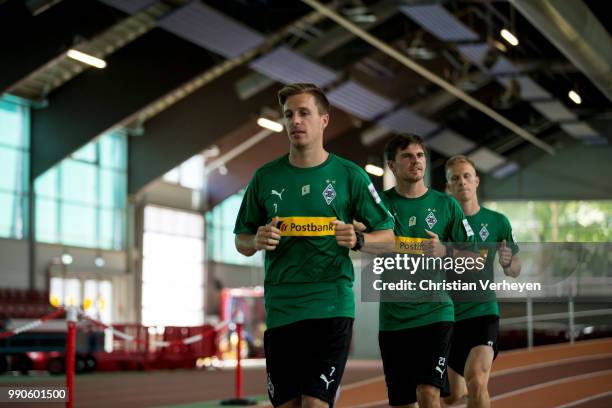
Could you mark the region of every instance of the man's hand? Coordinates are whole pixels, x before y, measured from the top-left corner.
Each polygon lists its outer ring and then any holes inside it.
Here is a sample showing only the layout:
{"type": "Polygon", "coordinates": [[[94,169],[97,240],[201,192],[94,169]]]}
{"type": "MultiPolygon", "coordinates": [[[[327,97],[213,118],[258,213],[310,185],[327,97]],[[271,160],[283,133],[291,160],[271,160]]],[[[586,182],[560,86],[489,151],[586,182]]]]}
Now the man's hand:
{"type": "Polygon", "coordinates": [[[255,250],[275,250],[280,241],[281,232],[276,226],[279,220],[279,217],[274,217],[269,224],[259,227],[256,234],[254,238],[255,242],[255,250]]]}
{"type": "Polygon", "coordinates": [[[511,266],[512,258],[513,253],[510,247],[508,247],[505,240],[503,240],[500,245],[499,249],[498,250],[499,262],[501,266],[505,269],[510,267],[511,266]]]}
{"type": "Polygon", "coordinates": [[[357,241],[354,225],[352,224],[347,224],[340,220],[336,220],[331,223],[335,225],[335,234],[336,240],[338,245],[344,247],[351,249],[356,245],[357,241]]]}
{"type": "Polygon", "coordinates": [[[522,268],[521,262],[517,255],[513,255],[511,247],[508,247],[505,240],[503,240],[500,245],[498,250],[499,258],[499,262],[503,269],[504,274],[511,277],[516,278],[519,276],[522,268]]]}
{"type": "Polygon", "coordinates": [[[435,257],[442,257],[446,256],[446,247],[441,243],[437,234],[429,230],[425,230],[427,234],[432,238],[426,241],[423,241],[422,247],[423,251],[426,256],[435,257]]]}

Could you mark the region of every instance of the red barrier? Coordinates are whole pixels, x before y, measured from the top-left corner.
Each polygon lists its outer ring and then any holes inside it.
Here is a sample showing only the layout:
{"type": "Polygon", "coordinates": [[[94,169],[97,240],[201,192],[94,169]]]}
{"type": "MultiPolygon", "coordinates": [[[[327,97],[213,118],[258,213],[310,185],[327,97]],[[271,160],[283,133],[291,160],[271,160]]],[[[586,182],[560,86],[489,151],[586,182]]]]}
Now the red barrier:
{"type": "Polygon", "coordinates": [[[75,354],[76,352],[75,347],[76,333],[77,311],[75,307],[69,307],[66,311],[67,329],[66,352],[65,362],[66,370],[66,385],[68,388],[68,400],[66,403],[66,408],[73,408],[74,404],[74,386],[75,364],[75,354]]]}
{"type": "MultiPolygon", "coordinates": [[[[140,347],[146,355],[151,347],[156,350],[158,354],[156,360],[163,360],[164,353],[158,350],[165,350],[171,356],[167,358],[169,366],[173,367],[176,359],[172,353],[179,354],[183,351],[191,349],[195,356],[200,355],[206,350],[210,349],[210,353],[204,353],[213,355],[214,351],[213,341],[215,334],[229,323],[225,321],[214,326],[206,325],[201,327],[187,328],[169,328],[173,329],[181,329],[175,333],[172,329],[166,334],[163,341],[155,340],[149,341],[147,328],[139,325],[135,336],[131,335],[112,326],[86,316],[75,307],[71,306],[66,308],[62,307],[51,313],[36,320],[4,332],[0,332],[0,339],[14,336],[33,329],[66,312],[66,325],[67,329],[64,365],[66,377],[65,382],[68,389],[68,398],[66,402],[66,408],[73,408],[75,396],[74,389],[77,324],[79,316],[96,326],[110,330],[113,336],[140,347]],[[179,335],[188,335],[188,337],[179,337],[179,335]]],[[[242,378],[240,358],[243,330],[242,318],[238,317],[238,359],[236,375],[236,400],[242,401],[242,378]]],[[[242,403],[238,405],[252,405],[242,403]]],[[[193,362],[190,367],[194,366],[193,362]]]]}

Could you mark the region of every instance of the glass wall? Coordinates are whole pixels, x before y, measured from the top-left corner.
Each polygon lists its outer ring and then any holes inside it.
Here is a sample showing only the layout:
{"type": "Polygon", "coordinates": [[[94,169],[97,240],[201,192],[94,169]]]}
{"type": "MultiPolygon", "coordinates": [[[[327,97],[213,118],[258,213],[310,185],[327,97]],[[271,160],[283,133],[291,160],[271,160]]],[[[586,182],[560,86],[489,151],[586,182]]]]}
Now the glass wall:
{"type": "Polygon", "coordinates": [[[27,231],[28,186],[29,162],[29,110],[28,106],[12,99],[4,98],[0,100],[0,237],[20,239],[25,238],[27,231]]]}
{"type": "Polygon", "coordinates": [[[39,177],[35,181],[36,203],[36,240],[42,242],[106,249],[122,250],[124,246],[124,237],[127,194],[127,137],[121,130],[103,135],[88,144],[39,177]]]}
{"type": "Polygon", "coordinates": [[[177,184],[187,188],[196,189],[200,189],[203,187],[204,175],[204,159],[201,153],[192,157],[170,171],[163,176],[163,180],[169,183],[177,184]]]}
{"type": "Polygon", "coordinates": [[[235,223],[244,193],[244,190],[229,197],[206,214],[208,239],[207,242],[209,260],[221,263],[256,266],[263,266],[263,251],[258,251],[255,255],[248,257],[241,254],[236,250],[234,241],[235,237],[233,231],[235,223]]]}

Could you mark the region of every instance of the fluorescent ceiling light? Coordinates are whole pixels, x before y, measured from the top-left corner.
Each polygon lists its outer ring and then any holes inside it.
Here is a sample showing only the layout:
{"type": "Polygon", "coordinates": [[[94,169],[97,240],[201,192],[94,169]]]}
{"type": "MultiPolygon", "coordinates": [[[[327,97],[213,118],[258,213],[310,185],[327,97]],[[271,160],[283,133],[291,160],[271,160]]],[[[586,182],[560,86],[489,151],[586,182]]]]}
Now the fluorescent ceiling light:
{"type": "Polygon", "coordinates": [[[67,56],[73,59],[100,69],[105,68],[107,64],[104,60],[95,57],[84,53],[74,49],[70,49],[67,53],[67,56]]]}
{"type": "Polygon", "coordinates": [[[581,104],[582,101],[580,95],[576,92],[574,90],[570,90],[568,94],[569,97],[573,102],[577,104],[581,104]]]}
{"type": "Polygon", "coordinates": [[[505,28],[500,31],[500,35],[510,44],[513,46],[518,46],[519,42],[518,38],[512,33],[506,29],[505,28]]]}
{"type": "Polygon", "coordinates": [[[378,177],[383,176],[384,172],[384,169],[378,166],[371,164],[367,164],[365,167],[365,171],[368,173],[378,177]]]}
{"type": "Polygon", "coordinates": [[[72,264],[73,260],[73,258],[70,254],[66,253],[65,253],[61,255],[61,260],[64,265],[68,265],[72,264]]]}
{"type": "Polygon", "coordinates": [[[259,117],[257,121],[258,125],[264,128],[278,133],[283,131],[283,125],[275,121],[262,117],[259,117]]]}

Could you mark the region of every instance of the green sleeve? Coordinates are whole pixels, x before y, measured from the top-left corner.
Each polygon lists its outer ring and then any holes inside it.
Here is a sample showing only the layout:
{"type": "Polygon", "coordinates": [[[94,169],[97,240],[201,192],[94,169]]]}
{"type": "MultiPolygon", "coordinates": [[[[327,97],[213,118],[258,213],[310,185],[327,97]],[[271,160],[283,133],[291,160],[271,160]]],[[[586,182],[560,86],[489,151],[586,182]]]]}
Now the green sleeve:
{"type": "Polygon", "coordinates": [[[503,222],[503,239],[505,239],[508,245],[512,250],[513,255],[519,252],[519,248],[514,238],[514,234],[513,234],[511,225],[507,217],[502,214],[503,222]]]}
{"type": "Polygon", "coordinates": [[[454,198],[449,198],[450,206],[450,218],[448,228],[447,241],[462,244],[470,244],[465,246],[465,250],[471,248],[475,250],[476,249],[475,242],[475,235],[460,206],[454,198]]]}
{"type": "Polygon", "coordinates": [[[369,231],[388,229],[393,229],[393,218],[383,203],[379,195],[371,181],[367,175],[362,169],[358,169],[353,174],[353,179],[351,183],[352,209],[352,217],[364,223],[369,231]]]}
{"type": "Polygon", "coordinates": [[[248,186],[242,201],[236,221],[234,230],[234,234],[243,234],[241,233],[255,234],[259,226],[265,225],[266,221],[266,211],[260,204],[258,200],[258,189],[259,180],[258,173],[256,173],[248,186]]]}

